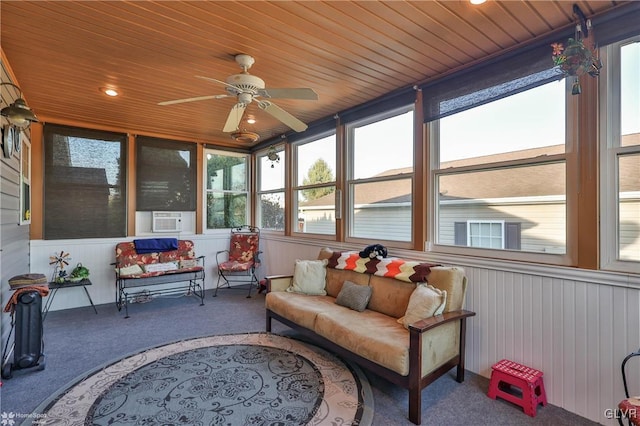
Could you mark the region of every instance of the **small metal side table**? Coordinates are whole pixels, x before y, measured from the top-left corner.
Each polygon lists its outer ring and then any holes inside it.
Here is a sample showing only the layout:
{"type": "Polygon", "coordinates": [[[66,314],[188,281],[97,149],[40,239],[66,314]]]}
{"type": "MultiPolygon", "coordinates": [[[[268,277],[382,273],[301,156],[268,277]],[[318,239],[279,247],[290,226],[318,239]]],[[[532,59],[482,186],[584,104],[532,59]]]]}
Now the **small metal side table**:
{"type": "Polygon", "coordinates": [[[88,277],[76,282],[66,281],[62,283],[49,282],[49,288],[51,292],[47,300],[43,309],[43,322],[46,316],[58,290],[62,288],[82,287],[88,299],[96,314],[98,314],[97,310],[86,287],[87,286],[92,284],[88,277]]]}

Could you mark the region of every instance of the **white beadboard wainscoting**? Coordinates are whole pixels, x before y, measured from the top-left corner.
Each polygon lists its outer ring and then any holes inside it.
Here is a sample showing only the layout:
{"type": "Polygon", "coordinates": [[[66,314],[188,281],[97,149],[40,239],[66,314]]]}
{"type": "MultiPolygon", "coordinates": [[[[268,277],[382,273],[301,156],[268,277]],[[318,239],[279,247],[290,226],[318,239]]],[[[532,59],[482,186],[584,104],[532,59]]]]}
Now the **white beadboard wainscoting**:
{"type": "MultiPolygon", "coordinates": [[[[403,250],[390,250],[390,255],[464,267],[469,281],[465,308],[478,314],[468,319],[467,332],[466,369],[489,378],[492,364],[504,358],[519,362],[544,372],[544,382],[549,402],[594,421],[607,425],[616,425],[617,421],[606,417],[607,410],[612,410],[623,397],[620,365],[625,356],[640,347],[640,274],[623,274],[535,264],[530,264],[403,250]]],[[[31,272],[41,272],[50,275],[49,256],[61,250],[71,253],[71,267],[80,262],[90,269],[93,284],[89,290],[95,304],[114,303],[115,294],[113,265],[115,244],[123,239],[97,239],[95,240],[31,241],[31,272]]],[[[314,259],[323,246],[338,250],[362,250],[361,246],[318,240],[298,240],[263,231],[261,243],[263,265],[258,275],[292,274],[295,259],[314,259]]],[[[229,232],[215,234],[178,236],[195,241],[196,255],[206,255],[206,289],[212,289],[217,278],[215,252],[228,248],[229,232]]],[[[70,288],[59,292],[51,309],[63,309],[89,305],[81,288],[70,288]]],[[[640,395],[640,361],[629,380],[632,393],[640,395]]]]}
{"type": "MultiPolygon", "coordinates": [[[[466,309],[476,312],[477,316],[467,319],[466,369],[489,378],[492,364],[504,358],[516,361],[544,372],[544,382],[549,402],[594,421],[608,425],[618,425],[617,420],[606,418],[607,411],[615,408],[624,395],[620,366],[624,357],[640,347],[640,275],[613,273],[543,265],[535,265],[423,252],[390,250],[390,255],[464,267],[469,283],[466,300],[466,309]]],[[[294,259],[316,258],[320,248],[326,246],[336,249],[363,249],[352,245],[338,245],[328,241],[302,242],[275,236],[263,236],[262,248],[269,257],[267,274],[292,274],[294,259]]],[[[631,372],[630,389],[640,395],[640,360],[631,372]]]]}

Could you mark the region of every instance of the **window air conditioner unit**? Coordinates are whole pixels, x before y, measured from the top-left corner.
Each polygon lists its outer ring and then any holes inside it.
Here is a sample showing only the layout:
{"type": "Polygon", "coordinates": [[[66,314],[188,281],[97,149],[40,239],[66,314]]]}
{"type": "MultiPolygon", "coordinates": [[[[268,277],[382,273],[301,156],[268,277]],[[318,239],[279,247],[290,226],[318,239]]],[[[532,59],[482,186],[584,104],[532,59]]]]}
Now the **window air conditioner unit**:
{"type": "Polygon", "coordinates": [[[177,232],[181,231],[182,212],[152,212],[152,232],[177,232]]]}

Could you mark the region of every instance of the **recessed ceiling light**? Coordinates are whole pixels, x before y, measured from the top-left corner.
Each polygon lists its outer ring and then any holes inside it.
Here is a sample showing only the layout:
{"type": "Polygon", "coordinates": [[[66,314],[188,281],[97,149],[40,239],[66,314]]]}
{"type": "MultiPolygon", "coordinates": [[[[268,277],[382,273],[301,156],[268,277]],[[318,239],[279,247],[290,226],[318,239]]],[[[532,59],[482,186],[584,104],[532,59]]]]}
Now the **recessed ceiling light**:
{"type": "Polygon", "coordinates": [[[255,124],[256,123],[256,119],[252,116],[248,116],[247,121],[246,119],[247,123],[251,124],[255,124]]]}
{"type": "Polygon", "coordinates": [[[482,4],[486,2],[486,0],[470,0],[470,3],[474,5],[478,5],[482,4]]]}
{"type": "Polygon", "coordinates": [[[101,88],[100,90],[106,95],[111,97],[115,97],[119,95],[118,91],[116,89],[110,88],[101,88]]]}

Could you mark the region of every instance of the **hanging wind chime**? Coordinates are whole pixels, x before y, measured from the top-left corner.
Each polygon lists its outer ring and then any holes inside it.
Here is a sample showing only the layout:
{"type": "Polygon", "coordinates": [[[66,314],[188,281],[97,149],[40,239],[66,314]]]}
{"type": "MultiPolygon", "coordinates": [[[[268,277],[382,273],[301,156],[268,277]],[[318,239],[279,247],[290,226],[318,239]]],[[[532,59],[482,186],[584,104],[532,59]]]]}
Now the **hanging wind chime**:
{"type": "Polygon", "coordinates": [[[579,78],[585,74],[595,77],[599,75],[602,64],[597,55],[597,50],[591,20],[587,20],[584,14],[577,4],[573,4],[573,11],[578,20],[576,25],[574,38],[567,39],[566,47],[561,43],[554,43],[551,45],[553,49],[552,58],[554,63],[562,73],[575,78],[572,87],[572,95],[579,95],[582,91],[579,78]]]}
{"type": "Polygon", "coordinates": [[[274,168],[274,165],[280,161],[280,157],[277,152],[275,146],[272,145],[269,149],[267,153],[267,157],[270,162],[271,160],[271,168],[274,168]]]}

